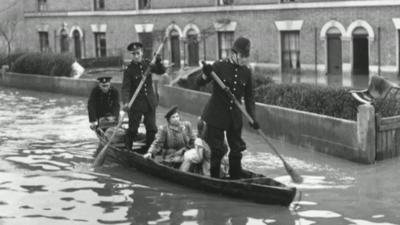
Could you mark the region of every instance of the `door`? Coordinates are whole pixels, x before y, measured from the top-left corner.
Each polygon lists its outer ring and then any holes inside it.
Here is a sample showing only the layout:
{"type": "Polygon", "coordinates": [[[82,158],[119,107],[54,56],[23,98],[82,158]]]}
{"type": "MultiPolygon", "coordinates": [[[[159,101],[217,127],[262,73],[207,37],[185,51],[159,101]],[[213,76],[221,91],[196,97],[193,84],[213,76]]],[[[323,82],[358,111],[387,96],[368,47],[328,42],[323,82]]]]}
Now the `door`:
{"type": "Polygon", "coordinates": [[[368,55],[369,51],[368,40],[367,36],[353,36],[353,74],[356,75],[368,75],[369,73],[369,59],[368,55]]]}
{"type": "Polygon", "coordinates": [[[179,35],[177,31],[172,31],[171,34],[170,38],[171,48],[171,61],[174,65],[172,66],[176,67],[180,67],[180,44],[179,35]]]}
{"type": "Polygon", "coordinates": [[[369,47],[368,32],[363,27],[359,27],[354,30],[352,34],[353,49],[353,65],[352,70],[354,75],[368,75],[369,73],[369,47]]]}
{"type": "Polygon", "coordinates": [[[342,74],[342,45],[341,40],[339,35],[328,35],[328,39],[327,37],[328,43],[328,50],[327,48],[328,54],[328,69],[327,73],[330,74],[342,74]]]}
{"type": "Polygon", "coordinates": [[[81,59],[82,55],[81,50],[81,39],[79,31],[75,30],[73,33],[74,45],[74,50],[76,59],[81,59]]]}

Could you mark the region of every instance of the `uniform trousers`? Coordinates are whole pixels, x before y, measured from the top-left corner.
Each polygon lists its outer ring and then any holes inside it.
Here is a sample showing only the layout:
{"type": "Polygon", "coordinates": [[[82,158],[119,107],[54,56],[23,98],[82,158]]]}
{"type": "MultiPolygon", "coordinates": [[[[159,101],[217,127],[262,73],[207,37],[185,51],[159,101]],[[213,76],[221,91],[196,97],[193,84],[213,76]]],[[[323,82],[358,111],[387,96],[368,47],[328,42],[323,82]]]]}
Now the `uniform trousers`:
{"type": "Polygon", "coordinates": [[[246,145],[241,137],[241,133],[242,127],[235,127],[231,121],[229,128],[225,130],[211,125],[212,124],[207,124],[207,129],[205,135],[205,141],[209,144],[211,151],[211,158],[210,173],[212,177],[218,178],[220,174],[220,169],[221,161],[223,157],[227,151],[225,143],[224,131],[226,131],[226,135],[228,144],[230,148],[229,157],[229,174],[231,179],[237,179],[241,178],[242,170],[241,163],[242,155],[242,151],[246,150],[246,145]]]}
{"type": "Polygon", "coordinates": [[[146,132],[146,144],[145,148],[149,147],[151,145],[155,138],[155,134],[157,133],[156,118],[156,114],[155,109],[150,108],[145,112],[133,110],[130,110],[128,114],[129,120],[129,126],[127,136],[127,145],[128,149],[131,149],[133,140],[135,139],[138,133],[138,129],[143,115],[144,118],[143,122],[145,126],[146,132]]]}

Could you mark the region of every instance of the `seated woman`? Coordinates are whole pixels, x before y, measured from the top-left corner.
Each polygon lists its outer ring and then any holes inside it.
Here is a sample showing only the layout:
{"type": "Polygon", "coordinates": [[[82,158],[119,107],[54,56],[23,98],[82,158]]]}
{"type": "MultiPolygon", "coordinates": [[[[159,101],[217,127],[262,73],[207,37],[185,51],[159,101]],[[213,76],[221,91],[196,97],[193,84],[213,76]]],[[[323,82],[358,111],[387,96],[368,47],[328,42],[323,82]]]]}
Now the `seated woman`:
{"type": "Polygon", "coordinates": [[[166,121],[167,119],[167,124],[160,127],[153,142],[147,152],[144,156],[144,158],[149,158],[154,157],[157,153],[161,152],[162,157],[163,161],[169,163],[173,165],[180,165],[183,161],[183,156],[186,151],[194,147],[194,143],[195,137],[193,133],[192,127],[190,122],[186,121],[181,121],[180,115],[177,106],[173,106],[165,115],[166,121]]]}

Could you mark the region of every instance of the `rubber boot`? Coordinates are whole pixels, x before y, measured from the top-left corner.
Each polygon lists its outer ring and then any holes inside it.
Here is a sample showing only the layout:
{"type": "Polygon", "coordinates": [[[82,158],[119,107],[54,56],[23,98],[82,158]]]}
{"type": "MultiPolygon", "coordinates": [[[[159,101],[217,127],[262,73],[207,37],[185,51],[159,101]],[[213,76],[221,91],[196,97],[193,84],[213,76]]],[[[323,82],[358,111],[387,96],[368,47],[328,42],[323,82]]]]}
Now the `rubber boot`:
{"type": "Polygon", "coordinates": [[[241,162],[241,158],[234,158],[230,157],[229,160],[229,174],[231,179],[238,179],[242,178],[242,171],[241,162]]]}
{"type": "Polygon", "coordinates": [[[154,140],[155,138],[155,136],[156,132],[150,131],[146,133],[146,144],[147,148],[149,148],[154,140]]]}
{"type": "Polygon", "coordinates": [[[212,156],[215,154],[211,154],[210,167],[210,173],[211,177],[218,178],[220,178],[220,170],[221,162],[221,158],[217,156],[212,156]]]}
{"type": "Polygon", "coordinates": [[[132,150],[133,140],[133,135],[130,133],[126,133],[125,138],[125,145],[128,150],[132,150]]]}

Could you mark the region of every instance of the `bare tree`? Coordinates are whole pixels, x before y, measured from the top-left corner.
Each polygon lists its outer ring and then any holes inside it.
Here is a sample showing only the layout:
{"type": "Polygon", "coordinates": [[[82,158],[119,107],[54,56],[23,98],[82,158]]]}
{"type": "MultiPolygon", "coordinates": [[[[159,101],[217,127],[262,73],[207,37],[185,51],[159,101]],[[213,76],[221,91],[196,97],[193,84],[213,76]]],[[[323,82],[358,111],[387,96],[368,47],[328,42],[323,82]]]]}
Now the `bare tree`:
{"type": "Polygon", "coordinates": [[[17,26],[19,22],[20,19],[20,15],[11,9],[9,12],[4,14],[0,16],[0,35],[5,42],[7,46],[7,58],[9,66],[11,66],[10,63],[10,56],[12,49],[13,43],[16,36],[17,26]]]}

